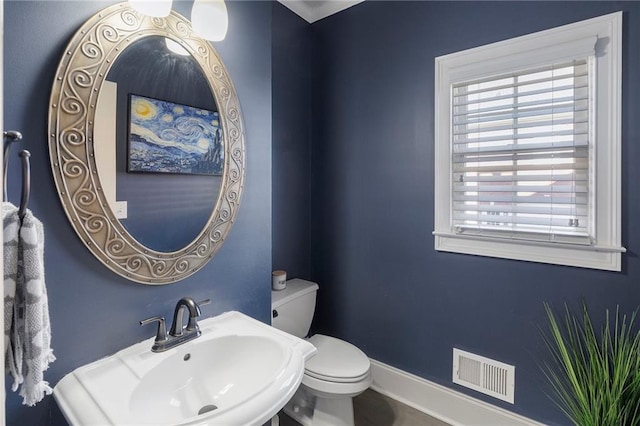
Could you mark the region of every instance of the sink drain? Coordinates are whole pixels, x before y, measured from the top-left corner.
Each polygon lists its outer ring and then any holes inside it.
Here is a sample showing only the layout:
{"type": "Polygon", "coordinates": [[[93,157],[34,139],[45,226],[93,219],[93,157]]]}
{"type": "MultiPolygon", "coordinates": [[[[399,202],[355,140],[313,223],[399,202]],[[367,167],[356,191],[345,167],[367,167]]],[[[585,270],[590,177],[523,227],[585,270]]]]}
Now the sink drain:
{"type": "Polygon", "coordinates": [[[205,405],[198,411],[198,415],[200,415],[216,410],[218,407],[214,405],[205,405]]]}

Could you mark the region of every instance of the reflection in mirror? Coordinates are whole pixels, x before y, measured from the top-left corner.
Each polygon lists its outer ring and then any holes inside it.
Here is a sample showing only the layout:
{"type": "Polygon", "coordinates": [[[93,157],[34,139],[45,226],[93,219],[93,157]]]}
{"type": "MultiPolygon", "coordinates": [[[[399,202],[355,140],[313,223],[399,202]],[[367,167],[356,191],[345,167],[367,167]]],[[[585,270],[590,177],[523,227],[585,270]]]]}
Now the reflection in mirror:
{"type": "Polygon", "coordinates": [[[179,250],[195,239],[204,227],[213,211],[221,183],[221,168],[208,174],[193,163],[211,157],[220,167],[223,159],[221,131],[215,100],[200,66],[184,48],[172,40],[161,36],[149,36],[136,41],[127,47],[113,63],[99,96],[96,115],[96,126],[104,127],[106,132],[95,132],[96,162],[107,200],[114,212],[119,212],[120,222],[134,238],[147,247],[160,252],[171,252],[179,250]],[[148,167],[131,169],[130,160],[136,160],[148,167]],[[133,99],[137,100],[140,114],[132,106],[133,99]],[[172,168],[170,163],[180,163],[180,169],[172,168]],[[108,128],[115,128],[115,134],[110,134],[108,128]]]}

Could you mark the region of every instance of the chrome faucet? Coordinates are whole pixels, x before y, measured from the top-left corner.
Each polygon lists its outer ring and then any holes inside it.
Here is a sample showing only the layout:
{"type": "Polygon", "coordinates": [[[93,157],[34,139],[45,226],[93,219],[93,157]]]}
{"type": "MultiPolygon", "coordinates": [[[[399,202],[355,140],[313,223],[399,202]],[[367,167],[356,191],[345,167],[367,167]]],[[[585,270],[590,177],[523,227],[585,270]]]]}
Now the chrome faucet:
{"type": "Polygon", "coordinates": [[[140,325],[146,325],[154,322],[158,322],[158,328],[155,341],[152,347],[152,352],[162,352],[186,342],[194,339],[200,336],[201,332],[197,323],[197,317],[201,314],[200,307],[211,303],[210,298],[197,303],[191,297],[183,297],[177,303],[174,311],[173,322],[169,333],[166,332],[165,317],[153,317],[140,321],[140,325]],[[185,328],[183,318],[185,309],[189,311],[189,319],[185,328]]]}
{"type": "Polygon", "coordinates": [[[175,337],[181,337],[184,335],[195,333],[199,335],[200,331],[196,319],[201,313],[199,306],[191,297],[184,297],[177,302],[174,312],[173,322],[169,335],[175,337]],[[189,313],[189,320],[186,328],[183,328],[183,314],[185,309],[188,309],[189,313]]]}

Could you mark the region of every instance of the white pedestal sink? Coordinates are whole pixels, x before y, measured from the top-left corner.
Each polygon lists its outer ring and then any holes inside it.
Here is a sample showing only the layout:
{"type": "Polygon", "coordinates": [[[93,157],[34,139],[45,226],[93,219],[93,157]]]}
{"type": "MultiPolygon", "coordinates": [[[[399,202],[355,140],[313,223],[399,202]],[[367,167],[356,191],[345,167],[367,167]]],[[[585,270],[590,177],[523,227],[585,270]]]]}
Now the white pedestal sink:
{"type": "Polygon", "coordinates": [[[278,412],[294,394],[304,376],[304,362],[316,352],[315,347],[306,341],[280,331],[238,312],[228,312],[219,316],[203,320],[199,323],[202,333],[200,337],[162,353],[151,353],[153,338],[136,344],[108,357],[81,367],[68,374],[55,386],[53,394],[67,420],[71,425],[210,425],[243,426],[262,425],[278,412]]]}

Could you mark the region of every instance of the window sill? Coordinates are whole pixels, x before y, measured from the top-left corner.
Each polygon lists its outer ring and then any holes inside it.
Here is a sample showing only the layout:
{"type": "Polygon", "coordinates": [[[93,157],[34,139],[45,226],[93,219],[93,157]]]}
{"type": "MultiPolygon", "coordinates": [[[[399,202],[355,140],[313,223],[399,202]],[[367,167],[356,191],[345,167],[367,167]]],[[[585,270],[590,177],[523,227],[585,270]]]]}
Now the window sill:
{"type": "Polygon", "coordinates": [[[624,247],[573,244],[538,241],[514,240],[503,238],[488,237],[475,235],[465,235],[442,232],[434,232],[435,240],[435,250],[441,251],[536,262],[613,271],[621,271],[621,253],[627,252],[624,247]]]}

